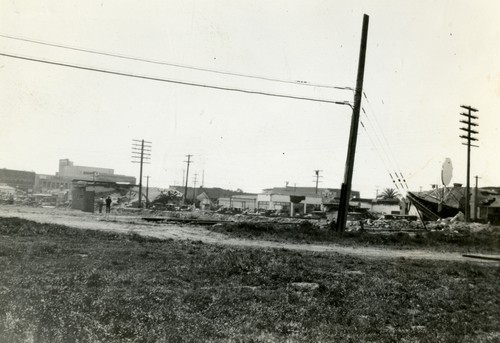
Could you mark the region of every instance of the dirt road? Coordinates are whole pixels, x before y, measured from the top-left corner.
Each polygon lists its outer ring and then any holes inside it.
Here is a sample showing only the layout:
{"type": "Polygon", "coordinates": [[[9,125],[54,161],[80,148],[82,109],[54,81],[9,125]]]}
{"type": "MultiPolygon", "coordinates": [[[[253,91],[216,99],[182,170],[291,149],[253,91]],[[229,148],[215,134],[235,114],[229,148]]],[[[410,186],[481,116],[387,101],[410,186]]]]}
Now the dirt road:
{"type": "Polygon", "coordinates": [[[138,216],[93,214],[67,209],[53,209],[10,206],[0,206],[0,217],[17,217],[43,223],[49,223],[63,225],[75,228],[123,233],[127,234],[134,233],[145,236],[168,239],[201,241],[208,244],[267,249],[285,249],[290,250],[353,255],[368,258],[398,258],[468,262],[487,263],[500,265],[498,262],[467,258],[458,253],[444,253],[432,251],[408,249],[407,250],[386,248],[358,247],[350,247],[331,244],[296,244],[257,240],[251,240],[232,238],[225,235],[213,232],[199,226],[156,223],[143,222],[138,216]]]}

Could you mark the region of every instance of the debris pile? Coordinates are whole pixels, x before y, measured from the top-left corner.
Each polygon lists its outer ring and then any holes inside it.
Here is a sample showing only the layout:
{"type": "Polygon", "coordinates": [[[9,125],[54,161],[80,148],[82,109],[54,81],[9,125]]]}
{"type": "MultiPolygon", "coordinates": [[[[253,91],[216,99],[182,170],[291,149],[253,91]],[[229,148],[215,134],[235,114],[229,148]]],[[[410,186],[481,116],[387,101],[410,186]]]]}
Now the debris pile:
{"type": "Polygon", "coordinates": [[[375,232],[382,231],[420,231],[424,230],[431,231],[442,231],[449,234],[464,234],[481,232],[485,230],[489,232],[500,230],[500,227],[482,223],[466,223],[464,214],[460,212],[452,218],[440,219],[436,221],[429,221],[424,224],[419,220],[395,219],[389,219],[382,216],[377,219],[358,219],[348,220],[346,226],[346,231],[363,231],[363,230],[375,232]]]}
{"type": "Polygon", "coordinates": [[[419,221],[397,220],[379,219],[374,220],[366,220],[365,225],[367,228],[374,229],[381,229],[394,230],[396,231],[401,230],[412,230],[423,229],[423,224],[419,221]]]}
{"type": "Polygon", "coordinates": [[[427,224],[427,229],[433,231],[443,231],[447,233],[456,234],[463,234],[476,233],[484,231],[487,232],[491,232],[500,230],[500,226],[494,226],[489,224],[477,223],[468,223],[455,221],[455,222],[444,220],[433,222],[427,224]]]}

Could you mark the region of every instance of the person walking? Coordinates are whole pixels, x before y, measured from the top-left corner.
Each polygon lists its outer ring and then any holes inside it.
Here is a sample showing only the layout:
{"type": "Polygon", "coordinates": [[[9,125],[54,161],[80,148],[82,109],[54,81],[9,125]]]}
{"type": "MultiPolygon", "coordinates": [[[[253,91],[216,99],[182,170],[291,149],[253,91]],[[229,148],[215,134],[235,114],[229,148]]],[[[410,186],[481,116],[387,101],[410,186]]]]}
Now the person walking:
{"type": "Polygon", "coordinates": [[[110,213],[111,205],[112,201],[109,195],[106,199],[106,213],[110,213]]]}

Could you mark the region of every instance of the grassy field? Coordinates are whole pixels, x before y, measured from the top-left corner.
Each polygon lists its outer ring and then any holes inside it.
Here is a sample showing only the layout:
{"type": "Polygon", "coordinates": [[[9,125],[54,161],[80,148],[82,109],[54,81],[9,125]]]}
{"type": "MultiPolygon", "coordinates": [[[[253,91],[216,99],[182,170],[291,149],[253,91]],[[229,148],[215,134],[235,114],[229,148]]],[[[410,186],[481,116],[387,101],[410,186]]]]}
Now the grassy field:
{"type": "Polygon", "coordinates": [[[251,223],[241,222],[216,225],[208,229],[234,237],[249,239],[258,239],[298,243],[333,243],[345,245],[363,245],[398,248],[415,248],[445,251],[468,252],[500,252],[500,227],[495,227],[477,232],[463,230],[459,232],[439,231],[400,232],[394,232],[358,231],[339,233],[327,228],[319,228],[307,222],[300,224],[290,225],[263,223],[251,223]]]}
{"type": "Polygon", "coordinates": [[[55,225],[39,224],[19,219],[0,218],[0,342],[265,342],[500,342],[500,271],[498,267],[467,263],[453,263],[407,260],[371,260],[339,255],[306,253],[281,250],[239,249],[203,244],[198,242],[146,239],[136,235],[117,235],[94,231],[85,231],[55,225]]]}

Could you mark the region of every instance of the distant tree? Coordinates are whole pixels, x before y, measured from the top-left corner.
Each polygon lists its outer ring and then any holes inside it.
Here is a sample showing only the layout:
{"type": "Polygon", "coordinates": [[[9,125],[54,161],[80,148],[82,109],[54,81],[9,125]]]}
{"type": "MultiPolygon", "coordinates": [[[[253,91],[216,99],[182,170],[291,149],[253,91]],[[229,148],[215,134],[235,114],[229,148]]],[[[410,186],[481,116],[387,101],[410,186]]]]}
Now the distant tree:
{"type": "Polygon", "coordinates": [[[391,199],[398,198],[396,197],[400,194],[393,188],[387,188],[381,193],[380,198],[385,199],[391,199]]]}

